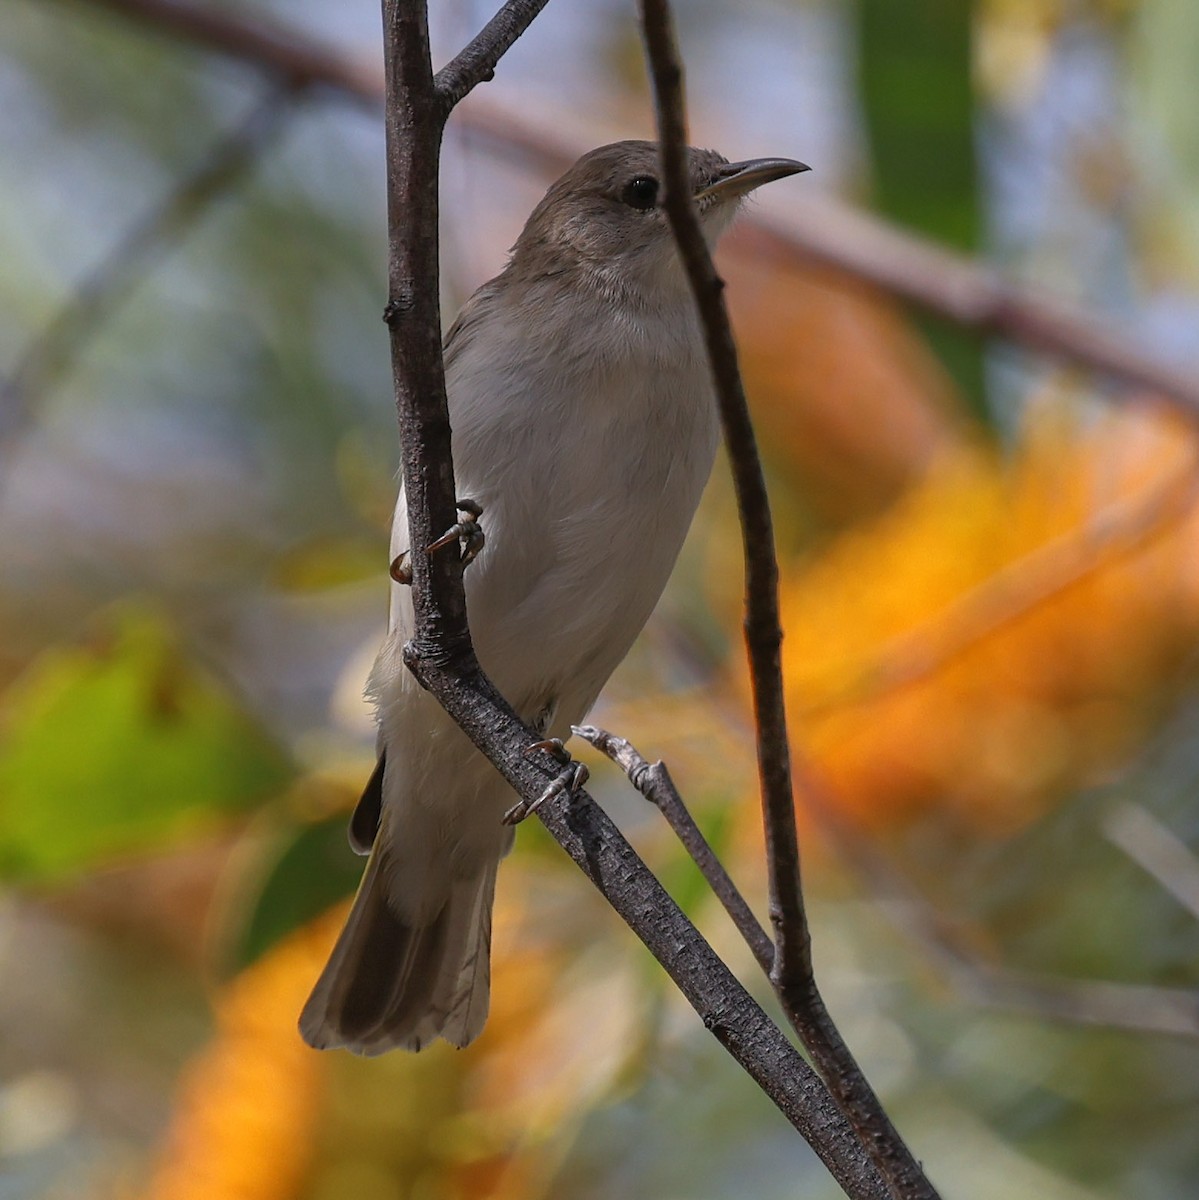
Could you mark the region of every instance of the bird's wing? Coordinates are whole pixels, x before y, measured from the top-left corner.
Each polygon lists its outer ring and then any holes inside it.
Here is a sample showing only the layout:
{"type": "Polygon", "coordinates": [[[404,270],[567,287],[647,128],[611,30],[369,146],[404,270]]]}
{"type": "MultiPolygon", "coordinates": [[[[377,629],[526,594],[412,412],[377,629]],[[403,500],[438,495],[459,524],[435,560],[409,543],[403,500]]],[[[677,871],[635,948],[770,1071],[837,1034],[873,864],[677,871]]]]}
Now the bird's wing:
{"type": "Polygon", "coordinates": [[[451,383],[456,360],[471,340],[475,327],[485,318],[499,292],[499,277],[480,287],[462,307],[446,335],[443,342],[443,356],[448,385],[451,383]]]}

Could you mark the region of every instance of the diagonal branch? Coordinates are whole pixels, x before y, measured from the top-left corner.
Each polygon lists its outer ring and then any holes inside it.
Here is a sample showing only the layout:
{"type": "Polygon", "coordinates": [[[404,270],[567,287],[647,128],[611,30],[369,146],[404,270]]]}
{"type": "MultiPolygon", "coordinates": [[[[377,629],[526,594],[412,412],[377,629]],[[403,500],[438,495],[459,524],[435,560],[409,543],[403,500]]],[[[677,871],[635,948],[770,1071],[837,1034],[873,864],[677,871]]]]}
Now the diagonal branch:
{"type": "MultiPolygon", "coordinates": [[[[810,771],[806,777],[808,806],[844,861],[858,875],[894,928],[926,956],[933,968],[964,1002],[988,1009],[1033,1016],[1043,1020],[1189,1038],[1199,1037],[1199,992],[1189,989],[1070,978],[1013,970],[983,957],[968,934],[936,912],[889,860],[845,827],[826,796],[827,786],[810,771]]],[[[692,818],[663,763],[649,764],[627,740],[592,726],[577,727],[574,732],[602,752],[624,771],[631,784],[663,814],[768,975],[773,951],[770,940],[692,818]]],[[[1199,903],[1194,859],[1190,859],[1182,889],[1174,886],[1182,860],[1171,858],[1168,877],[1152,851],[1136,861],[1152,864],[1147,868],[1190,907],[1199,903]]],[[[1110,841],[1115,824],[1105,822],[1110,841]]]]}
{"type": "Polygon", "coordinates": [[[187,0],[89,0],[92,4],[188,42],[220,53],[271,73],[295,87],[322,85],[377,111],[383,97],[383,78],[376,63],[351,59],[333,46],[283,23],[244,15],[228,8],[187,0]]]}
{"type": "Polygon", "coordinates": [[[265,147],[278,134],[297,96],[292,86],[273,90],[254,106],[242,123],[212,148],[202,163],[176,184],[157,206],[132,227],[76,286],[61,308],[41,329],[0,387],[0,453],[7,449],[30,420],[35,401],[63,379],[101,327],[139,281],[256,162],[265,147]]]}
{"type": "Polygon", "coordinates": [[[769,977],[774,959],[774,948],[771,940],[697,825],[680,796],[664,762],[648,763],[628,740],[592,725],[572,726],[573,733],[599,750],[624,771],[633,787],[661,812],[723,906],[765,974],[769,977]]]}
{"type": "MultiPolygon", "coordinates": [[[[1133,389],[1149,393],[1193,419],[1199,416],[1199,375],[1166,362],[1110,322],[1010,282],[989,265],[956,254],[878,218],[833,200],[807,197],[782,214],[767,203],[743,222],[742,245],[772,262],[809,266],[816,261],[962,326],[995,335],[1082,366],[1133,389]]],[[[92,4],[302,84],[321,85],[372,109],[382,101],[383,81],[375,63],[355,60],[327,43],[280,22],[248,17],[192,0],[86,0],[92,4]]],[[[539,122],[527,113],[487,102],[458,118],[498,148],[517,153],[551,173],[570,163],[596,139],[562,133],[563,113],[539,122]]]]}
{"type": "Polygon", "coordinates": [[[832,694],[801,704],[802,717],[816,720],[842,709],[874,704],[922,682],[967,652],[1035,613],[1040,608],[1110,568],[1138,555],[1167,535],[1176,534],[1180,524],[1194,513],[1199,497],[1199,460],[1192,453],[1182,467],[1133,496],[1120,500],[1095,514],[1088,522],[1059,535],[991,572],[983,581],[958,596],[926,623],[892,637],[873,653],[872,661],[832,694]]]}
{"type": "Polygon", "coordinates": [[[1199,860],[1188,844],[1144,806],[1124,801],[1115,805],[1102,822],[1103,832],[1108,840],[1157,881],[1163,889],[1192,914],[1199,919],[1199,860]]]}
{"type": "MultiPolygon", "coordinates": [[[[856,1200],[886,1200],[888,1189],[817,1076],[696,929],[589,794],[580,789],[573,797],[556,796],[537,807],[537,817],[657,960],[711,1032],[810,1145],[848,1196],[856,1200]]],[[[541,794],[550,777],[522,752],[538,735],[522,724],[478,668],[465,673],[413,655],[405,660],[482,752],[486,754],[522,798],[532,801],[541,794]]]]}
{"type": "Polygon", "coordinates": [[[546,5],[549,0],[508,0],[471,42],[436,74],[435,84],[448,112],[480,83],[492,80],[499,60],[512,46],[546,5]]]}
{"type": "Polygon", "coordinates": [[[746,584],[745,634],[750,665],[775,951],[770,979],[829,1088],[876,1165],[901,1200],[935,1200],[937,1194],[888,1117],[827,1012],[813,975],[810,934],[803,900],[780,655],[782,634],[778,598],[778,571],[768,497],[723,296],[723,282],[717,274],[692,201],[684,114],[683,77],[668,0],[640,0],[643,31],[655,99],[665,191],[664,206],[690,283],[707,349],[735,486],[743,538],[746,584]]]}

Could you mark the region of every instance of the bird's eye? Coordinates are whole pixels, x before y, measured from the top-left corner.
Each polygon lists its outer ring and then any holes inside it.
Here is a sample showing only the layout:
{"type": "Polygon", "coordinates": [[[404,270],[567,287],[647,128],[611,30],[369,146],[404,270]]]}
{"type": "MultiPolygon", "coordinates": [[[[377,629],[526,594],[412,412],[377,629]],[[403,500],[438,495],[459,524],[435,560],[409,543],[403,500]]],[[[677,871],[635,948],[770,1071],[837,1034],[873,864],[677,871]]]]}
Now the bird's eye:
{"type": "Polygon", "coordinates": [[[631,180],[624,188],[621,198],[624,203],[640,211],[648,211],[655,206],[658,195],[659,185],[656,179],[650,176],[638,176],[631,180]]]}

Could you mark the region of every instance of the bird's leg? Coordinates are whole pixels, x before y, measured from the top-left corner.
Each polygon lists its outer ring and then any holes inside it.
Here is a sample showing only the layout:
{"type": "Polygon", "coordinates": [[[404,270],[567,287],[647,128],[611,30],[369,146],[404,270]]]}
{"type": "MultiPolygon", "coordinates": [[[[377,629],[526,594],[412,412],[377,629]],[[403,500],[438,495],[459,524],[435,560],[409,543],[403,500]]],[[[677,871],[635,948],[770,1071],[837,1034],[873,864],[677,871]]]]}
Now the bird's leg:
{"type": "Polygon", "coordinates": [[[571,797],[579,790],[589,777],[589,770],[584,763],[573,760],[565,749],[561,739],[552,738],[531,744],[525,750],[526,755],[541,751],[549,754],[564,767],[535,800],[528,802],[522,799],[510,808],[503,816],[503,824],[515,825],[534,813],[544,802],[564,793],[571,797]]]}
{"type": "Polygon", "coordinates": [[[456,499],[456,507],[459,513],[466,515],[426,548],[431,553],[460,539],[463,544],[461,559],[463,569],[475,559],[484,546],[485,538],[479,519],[483,511],[482,506],[472,499],[456,499]]]}

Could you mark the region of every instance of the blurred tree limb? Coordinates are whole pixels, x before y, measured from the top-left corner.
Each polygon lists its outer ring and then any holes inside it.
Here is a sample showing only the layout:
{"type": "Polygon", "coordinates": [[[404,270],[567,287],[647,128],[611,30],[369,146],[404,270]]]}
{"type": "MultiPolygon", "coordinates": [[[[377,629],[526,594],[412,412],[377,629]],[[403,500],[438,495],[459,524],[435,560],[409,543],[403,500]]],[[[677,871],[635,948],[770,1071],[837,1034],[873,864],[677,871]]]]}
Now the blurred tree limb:
{"type": "MultiPolygon", "coordinates": [[[[456,99],[484,77],[541,5],[513,0],[441,77],[433,76],[424,0],[383,0],[389,246],[388,299],[384,316],[389,327],[404,480],[412,545],[431,545],[456,516],[450,428],[441,351],[438,250],[438,160],[444,125],[456,99]]],[[[543,799],[536,811],[542,822],[657,958],[718,1039],[806,1138],[850,1197],[883,1197],[886,1189],[819,1079],[747,993],[591,799],[582,791],[543,799]]],[[[525,752],[540,736],[521,722],[482,672],[470,639],[462,580],[463,563],[457,554],[415,554],[411,559],[415,631],[404,649],[405,662],[528,804],[538,800],[552,777],[525,752]]]]}
{"type": "Polygon", "coordinates": [[[1058,535],[1008,563],[956,599],[926,623],[891,638],[879,647],[869,666],[854,673],[836,693],[799,706],[803,718],[817,718],[850,708],[873,704],[924,681],[952,661],[1095,576],[1099,572],[1133,556],[1174,531],[1195,512],[1199,497],[1199,464],[1193,451],[1182,466],[1130,497],[1122,499],[1098,511],[1086,524],[1058,535]]]}
{"type": "Polygon", "coordinates": [[[807,768],[804,779],[805,801],[821,830],[868,890],[874,893],[892,925],[913,943],[959,996],[979,1007],[1031,1015],[1040,1019],[1171,1036],[1199,1037],[1199,991],[1092,979],[1077,979],[1012,969],[985,957],[969,931],[934,908],[903,873],[867,839],[857,836],[840,815],[834,797],[814,769],[807,768]]]}
{"type": "Polygon", "coordinates": [[[77,283],[72,292],[29,344],[0,387],[0,453],[8,449],[29,422],[36,400],[62,380],[100,329],[143,276],[258,162],[262,152],[283,128],[298,96],[298,85],[289,83],[271,88],[240,123],[213,146],[193,172],[180,179],[157,205],[120,237],[98,264],[77,283]]]}
{"type": "MultiPolygon", "coordinates": [[[[746,220],[746,244],[777,262],[821,263],[877,287],[928,312],[983,333],[991,334],[1079,365],[1135,390],[1149,393],[1194,419],[1199,416],[1199,375],[1163,361],[1118,328],[1069,305],[1009,283],[992,268],[834,200],[811,195],[789,205],[787,213],[762,211],[746,220]]],[[[83,0],[192,43],[261,67],[292,83],[326,87],[358,103],[375,109],[383,97],[383,81],[376,64],[359,60],[314,37],[280,23],[240,15],[192,0],[83,0]]],[[[491,101],[474,103],[458,118],[500,149],[517,154],[549,173],[559,173],[595,140],[562,133],[564,114],[555,112],[552,123],[535,121],[527,112],[503,108],[491,101]]]]}
{"type": "MultiPolygon", "coordinates": [[[[1199,920],[1199,860],[1182,839],[1142,805],[1122,801],[1110,811],[1102,824],[1105,836],[1148,874],[1181,905],[1199,920]]],[[[1199,995],[1195,999],[1196,1019],[1199,1023],[1199,995]]]]}

